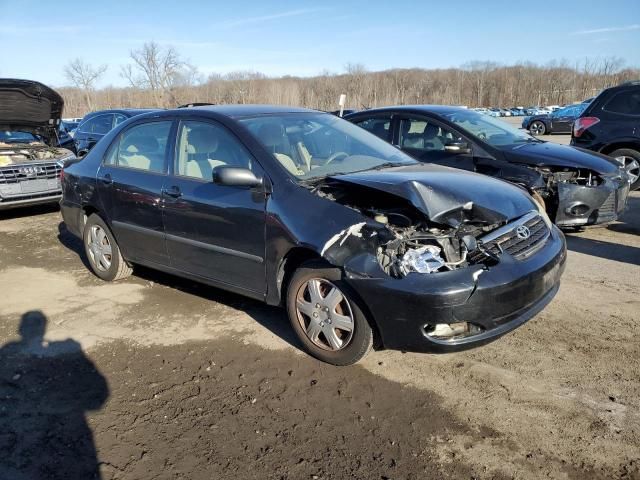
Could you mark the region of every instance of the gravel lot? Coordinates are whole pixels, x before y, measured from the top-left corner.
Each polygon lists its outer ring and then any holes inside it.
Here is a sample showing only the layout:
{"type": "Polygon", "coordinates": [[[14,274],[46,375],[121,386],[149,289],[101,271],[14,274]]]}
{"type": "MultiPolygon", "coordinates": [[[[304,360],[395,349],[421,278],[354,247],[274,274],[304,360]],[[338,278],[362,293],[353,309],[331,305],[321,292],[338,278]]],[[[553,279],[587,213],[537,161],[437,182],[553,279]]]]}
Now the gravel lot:
{"type": "MultiPolygon", "coordinates": [[[[167,478],[311,478],[532,478],[640,478],[640,193],[633,193],[626,214],[614,225],[568,235],[569,258],[560,293],[548,308],[523,327],[488,346],[463,353],[437,356],[374,351],[359,365],[342,369],[318,363],[301,353],[288,327],[284,312],[244,298],[145,269],[120,283],[104,284],[86,269],[80,243],[66,231],[56,208],[37,208],[0,214],[0,479],[100,478],[109,479],[167,478]]],[[[544,139],[566,142],[566,136],[553,135],[544,139]]]]}

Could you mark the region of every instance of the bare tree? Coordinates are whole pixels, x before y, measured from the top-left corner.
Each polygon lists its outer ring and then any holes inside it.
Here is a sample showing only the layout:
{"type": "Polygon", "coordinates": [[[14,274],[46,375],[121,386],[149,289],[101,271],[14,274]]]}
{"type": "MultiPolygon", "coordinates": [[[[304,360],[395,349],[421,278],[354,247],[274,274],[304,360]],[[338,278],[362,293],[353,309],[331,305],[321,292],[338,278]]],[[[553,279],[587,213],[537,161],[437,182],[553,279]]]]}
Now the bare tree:
{"type": "Polygon", "coordinates": [[[107,71],[107,65],[101,65],[94,68],[93,66],[79,58],[77,58],[68,63],[64,68],[64,72],[67,79],[75,86],[83,91],[88,112],[93,110],[92,94],[94,90],[95,84],[101,76],[107,71]]]}
{"type": "MultiPolygon", "coordinates": [[[[313,77],[294,77],[269,78],[259,73],[248,71],[223,74],[212,74],[202,79],[196,69],[190,69],[174,50],[166,62],[162,61],[168,52],[156,46],[137,52],[137,59],[145,52],[143,65],[149,64],[155,67],[143,69],[133,61],[123,67],[121,75],[129,80],[130,87],[122,88],[109,87],[92,92],[94,108],[125,107],[168,107],[190,102],[235,103],[272,103],[302,106],[334,111],[339,94],[347,92],[347,108],[362,108],[402,103],[433,103],[504,107],[536,105],[549,102],[559,104],[581,101],[607,86],[640,77],[640,69],[627,67],[623,69],[623,62],[614,58],[590,58],[575,64],[562,60],[540,65],[527,62],[506,66],[485,62],[473,62],[460,68],[438,69],[400,69],[372,72],[357,64],[346,65],[345,72],[338,74],[325,71],[313,77]]],[[[72,116],[85,114],[84,90],[80,88],[62,88],[61,92],[65,100],[65,111],[72,116]]]]}
{"type": "Polygon", "coordinates": [[[129,81],[132,87],[150,90],[154,101],[157,106],[167,107],[176,104],[175,87],[194,77],[193,69],[179,54],[173,47],[169,46],[165,48],[154,42],[147,42],[139,49],[130,51],[130,57],[133,63],[123,66],[121,72],[122,76],[129,81]]]}

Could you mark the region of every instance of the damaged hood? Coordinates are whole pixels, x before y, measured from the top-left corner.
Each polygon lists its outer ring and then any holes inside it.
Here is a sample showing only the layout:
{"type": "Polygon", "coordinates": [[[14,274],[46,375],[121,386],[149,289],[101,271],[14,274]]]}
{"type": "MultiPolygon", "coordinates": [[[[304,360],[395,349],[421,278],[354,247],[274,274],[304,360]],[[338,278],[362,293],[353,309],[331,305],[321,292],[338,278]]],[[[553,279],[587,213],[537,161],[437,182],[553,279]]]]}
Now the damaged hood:
{"type": "Polygon", "coordinates": [[[589,169],[600,174],[612,174],[618,171],[619,165],[616,161],[607,156],[590,151],[566,145],[561,145],[549,142],[533,142],[514,146],[502,147],[503,151],[507,153],[509,161],[540,167],[549,166],[589,169]]]}
{"type": "Polygon", "coordinates": [[[56,132],[60,123],[64,103],[62,97],[52,89],[38,82],[28,80],[6,79],[0,79],[0,130],[23,131],[42,136],[48,141],[56,138],[56,132]]]}
{"type": "Polygon", "coordinates": [[[408,201],[418,210],[425,214],[431,221],[455,227],[466,221],[471,221],[492,224],[511,221],[537,208],[530,196],[523,190],[515,185],[483,175],[447,167],[430,164],[418,164],[332,176],[333,181],[355,184],[398,196],[408,201]]]}

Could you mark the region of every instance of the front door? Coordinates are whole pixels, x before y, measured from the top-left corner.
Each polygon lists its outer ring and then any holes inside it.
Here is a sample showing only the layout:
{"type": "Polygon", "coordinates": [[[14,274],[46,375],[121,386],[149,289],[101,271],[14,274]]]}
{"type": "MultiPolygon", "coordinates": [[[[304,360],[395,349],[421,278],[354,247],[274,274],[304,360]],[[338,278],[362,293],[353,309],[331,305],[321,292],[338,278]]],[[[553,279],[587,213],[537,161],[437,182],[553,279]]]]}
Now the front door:
{"type": "Polygon", "coordinates": [[[426,163],[433,163],[466,170],[475,171],[475,165],[472,153],[461,154],[446,151],[445,145],[449,143],[462,142],[467,142],[460,134],[442,124],[427,117],[403,117],[399,118],[397,129],[397,145],[405,152],[416,159],[426,163]]]}
{"type": "Polygon", "coordinates": [[[184,120],[179,123],[172,173],[167,179],[163,193],[164,222],[168,251],[172,267],[194,275],[261,294],[265,293],[265,218],[266,196],[264,190],[220,185],[213,182],[213,169],[224,166],[249,168],[258,176],[263,176],[264,172],[238,138],[222,125],[212,121],[184,120]]]}
{"type": "Polygon", "coordinates": [[[168,265],[168,259],[164,237],[161,202],[162,189],[166,178],[166,168],[173,121],[155,121],[132,126],[124,131],[112,144],[98,173],[97,180],[99,195],[107,221],[110,225],[124,256],[130,261],[163,265],[168,265]]]}

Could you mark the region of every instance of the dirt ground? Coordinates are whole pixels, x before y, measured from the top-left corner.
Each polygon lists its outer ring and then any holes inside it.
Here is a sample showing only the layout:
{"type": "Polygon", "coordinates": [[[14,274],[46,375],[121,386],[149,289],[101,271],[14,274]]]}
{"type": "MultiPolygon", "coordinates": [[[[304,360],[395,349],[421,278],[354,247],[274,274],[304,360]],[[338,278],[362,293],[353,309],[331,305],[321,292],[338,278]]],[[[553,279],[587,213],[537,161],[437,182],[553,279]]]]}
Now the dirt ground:
{"type": "Polygon", "coordinates": [[[282,311],[241,297],[145,269],[119,283],[105,284],[87,271],[79,242],[65,230],[56,208],[37,208],[0,214],[0,479],[73,478],[134,479],[281,478],[285,479],[520,478],[640,478],[640,192],[632,195],[627,213],[615,225],[568,235],[569,261],[559,294],[549,307],[520,329],[487,346],[454,355],[422,355],[388,351],[372,352],[360,365],[344,368],[326,366],[301,353],[282,311]]]}

